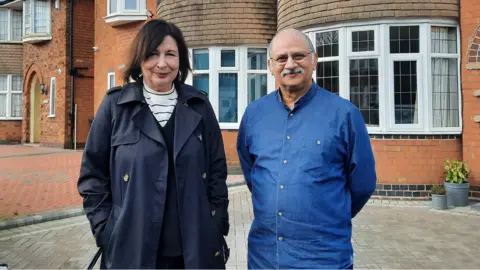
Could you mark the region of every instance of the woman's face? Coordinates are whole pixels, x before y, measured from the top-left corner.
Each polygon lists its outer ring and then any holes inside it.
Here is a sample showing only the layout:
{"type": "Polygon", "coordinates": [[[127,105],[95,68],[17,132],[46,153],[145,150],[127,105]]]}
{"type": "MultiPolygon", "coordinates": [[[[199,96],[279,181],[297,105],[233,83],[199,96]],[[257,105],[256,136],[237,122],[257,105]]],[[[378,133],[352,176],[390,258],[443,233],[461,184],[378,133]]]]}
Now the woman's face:
{"type": "Polygon", "coordinates": [[[162,43],[157,48],[147,59],[143,61],[141,66],[143,77],[143,82],[150,88],[156,91],[163,92],[169,91],[172,87],[173,82],[179,71],[179,54],[177,44],[174,38],[170,36],[166,36],[162,43]]]}

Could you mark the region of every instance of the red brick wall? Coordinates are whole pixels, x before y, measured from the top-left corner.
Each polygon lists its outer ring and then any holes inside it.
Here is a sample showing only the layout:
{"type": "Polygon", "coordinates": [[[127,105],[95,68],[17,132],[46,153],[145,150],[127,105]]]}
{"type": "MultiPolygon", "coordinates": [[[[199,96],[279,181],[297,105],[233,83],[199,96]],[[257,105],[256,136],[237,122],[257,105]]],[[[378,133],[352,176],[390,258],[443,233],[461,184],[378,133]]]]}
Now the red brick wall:
{"type": "Polygon", "coordinates": [[[21,140],[21,125],[22,121],[0,121],[0,143],[12,143],[14,142],[19,143],[21,140]]]}
{"type": "MultiPolygon", "coordinates": [[[[138,31],[145,22],[139,22],[131,23],[114,27],[106,23],[104,18],[107,14],[107,0],[95,0],[95,41],[94,46],[98,48],[98,52],[94,53],[95,64],[94,71],[94,112],[96,112],[108,88],[108,78],[107,74],[110,72],[115,72],[116,84],[118,86],[123,84],[122,78],[123,74],[123,65],[126,65],[127,58],[129,51],[130,44],[138,31]]],[[[152,18],[155,18],[156,8],[156,0],[147,0],[147,9],[153,14],[152,18]]]]}
{"type": "MultiPolygon", "coordinates": [[[[68,27],[67,15],[68,5],[66,0],[63,0],[58,10],[54,8],[54,1],[51,2],[51,18],[52,40],[40,43],[32,44],[24,43],[24,61],[23,65],[24,75],[24,94],[23,101],[24,106],[22,140],[28,142],[30,138],[28,133],[30,118],[30,86],[35,73],[41,80],[49,90],[51,77],[56,77],[56,114],[55,118],[48,118],[49,110],[49,104],[45,104],[41,102],[40,111],[40,144],[48,146],[65,148],[65,138],[68,132],[67,127],[68,106],[66,98],[66,93],[67,85],[70,85],[70,80],[68,74],[68,65],[67,52],[68,48],[67,31],[68,27]],[[56,69],[61,69],[61,74],[55,73],[56,69]]],[[[49,95],[41,95],[41,101],[45,100],[49,100],[49,95]]]]}
{"type": "Polygon", "coordinates": [[[460,0],[461,26],[461,30],[462,66],[462,70],[461,74],[462,78],[463,110],[463,159],[468,161],[470,167],[473,171],[469,181],[475,185],[480,185],[480,124],[474,121],[474,116],[480,115],[480,97],[473,96],[474,90],[480,90],[480,65],[472,65],[468,62],[469,50],[469,46],[474,42],[473,37],[475,37],[480,26],[480,2],[477,0],[460,0]]]}
{"type": "MultiPolygon", "coordinates": [[[[94,0],[84,0],[80,1],[76,1],[74,7],[74,18],[73,45],[74,55],[73,66],[78,69],[80,76],[75,78],[75,103],[77,106],[77,131],[76,133],[77,147],[80,147],[85,144],[89,129],[89,124],[88,119],[93,117],[94,89],[94,54],[93,50],[94,42],[94,23],[95,13],[93,12],[94,4],[94,0]]],[[[69,85],[66,89],[70,89],[69,85]]],[[[66,138],[67,141],[71,138],[66,138]]],[[[68,102],[70,103],[70,97],[68,102]]]]}

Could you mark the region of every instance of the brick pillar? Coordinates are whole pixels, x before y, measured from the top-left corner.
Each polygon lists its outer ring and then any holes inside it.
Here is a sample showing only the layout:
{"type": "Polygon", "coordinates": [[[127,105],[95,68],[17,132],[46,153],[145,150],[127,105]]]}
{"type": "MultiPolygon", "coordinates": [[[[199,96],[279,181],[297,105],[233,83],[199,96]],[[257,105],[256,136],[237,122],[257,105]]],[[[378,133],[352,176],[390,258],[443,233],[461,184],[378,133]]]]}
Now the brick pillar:
{"type": "MultiPolygon", "coordinates": [[[[469,161],[469,166],[472,170],[472,174],[469,179],[472,185],[480,186],[480,92],[480,57],[479,53],[480,39],[480,2],[477,0],[460,0],[461,34],[461,42],[462,70],[461,70],[463,102],[463,159],[469,161]]],[[[480,195],[480,188],[479,191],[476,195],[480,195]]]]}

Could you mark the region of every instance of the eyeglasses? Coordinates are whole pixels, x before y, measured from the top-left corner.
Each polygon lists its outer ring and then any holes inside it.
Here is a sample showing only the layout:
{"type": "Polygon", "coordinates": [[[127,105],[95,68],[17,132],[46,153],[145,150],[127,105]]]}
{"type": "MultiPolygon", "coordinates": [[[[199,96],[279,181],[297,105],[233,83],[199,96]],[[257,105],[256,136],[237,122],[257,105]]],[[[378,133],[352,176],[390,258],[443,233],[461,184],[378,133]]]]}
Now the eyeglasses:
{"type": "MultiPolygon", "coordinates": [[[[292,54],[291,57],[292,58],[294,62],[298,63],[305,59],[308,55],[312,53],[312,51],[308,52],[297,52],[292,54]]],[[[275,59],[273,58],[271,58],[273,61],[279,65],[284,65],[287,63],[290,56],[288,55],[281,55],[275,59]]]]}

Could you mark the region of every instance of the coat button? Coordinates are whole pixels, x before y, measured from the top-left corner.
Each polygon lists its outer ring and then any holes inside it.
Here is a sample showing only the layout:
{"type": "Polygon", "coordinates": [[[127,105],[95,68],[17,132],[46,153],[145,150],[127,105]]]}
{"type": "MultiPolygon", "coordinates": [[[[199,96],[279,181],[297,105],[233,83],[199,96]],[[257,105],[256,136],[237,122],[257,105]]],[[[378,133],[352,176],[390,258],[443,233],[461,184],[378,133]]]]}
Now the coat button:
{"type": "Polygon", "coordinates": [[[207,176],[206,173],[203,173],[202,178],[205,179],[206,179],[207,176]]]}
{"type": "Polygon", "coordinates": [[[220,251],[217,251],[215,254],[216,258],[218,256],[220,256],[220,251]]]}
{"type": "Polygon", "coordinates": [[[128,174],[125,174],[123,178],[123,179],[126,183],[129,179],[129,178],[128,174]]]}

